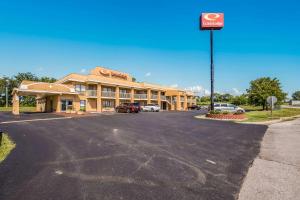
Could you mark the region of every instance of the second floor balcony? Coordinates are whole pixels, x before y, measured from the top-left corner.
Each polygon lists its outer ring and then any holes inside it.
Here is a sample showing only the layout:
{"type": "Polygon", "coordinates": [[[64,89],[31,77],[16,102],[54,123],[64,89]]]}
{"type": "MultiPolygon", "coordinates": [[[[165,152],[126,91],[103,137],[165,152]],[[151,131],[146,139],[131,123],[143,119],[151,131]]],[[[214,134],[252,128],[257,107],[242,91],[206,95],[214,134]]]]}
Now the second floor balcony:
{"type": "Polygon", "coordinates": [[[134,98],[137,99],[147,99],[147,94],[134,94],[134,98]]]}
{"type": "Polygon", "coordinates": [[[161,95],[161,100],[163,101],[167,100],[166,96],[165,95],[161,95]]]}
{"type": "Polygon", "coordinates": [[[115,96],[115,92],[111,91],[102,91],[101,93],[102,97],[109,98],[115,98],[116,94],[115,96]]]}
{"type": "Polygon", "coordinates": [[[151,97],[151,99],[156,99],[154,100],[158,99],[158,95],[156,94],[152,94],[151,97]]]}
{"type": "Polygon", "coordinates": [[[97,90],[86,90],[86,96],[89,97],[97,97],[97,90]]]}
{"type": "Polygon", "coordinates": [[[128,99],[132,98],[131,97],[131,93],[119,93],[119,98],[128,99]]]}

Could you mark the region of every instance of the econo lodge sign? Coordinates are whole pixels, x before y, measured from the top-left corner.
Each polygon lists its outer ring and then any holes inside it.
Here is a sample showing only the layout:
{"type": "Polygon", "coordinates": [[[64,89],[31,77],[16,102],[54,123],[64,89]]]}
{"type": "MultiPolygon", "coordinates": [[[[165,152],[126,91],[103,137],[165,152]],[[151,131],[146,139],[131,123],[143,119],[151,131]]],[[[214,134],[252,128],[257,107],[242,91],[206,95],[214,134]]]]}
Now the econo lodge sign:
{"type": "Polygon", "coordinates": [[[201,29],[204,30],[218,30],[223,28],[224,26],[224,14],[222,13],[202,13],[201,18],[201,29]]]}

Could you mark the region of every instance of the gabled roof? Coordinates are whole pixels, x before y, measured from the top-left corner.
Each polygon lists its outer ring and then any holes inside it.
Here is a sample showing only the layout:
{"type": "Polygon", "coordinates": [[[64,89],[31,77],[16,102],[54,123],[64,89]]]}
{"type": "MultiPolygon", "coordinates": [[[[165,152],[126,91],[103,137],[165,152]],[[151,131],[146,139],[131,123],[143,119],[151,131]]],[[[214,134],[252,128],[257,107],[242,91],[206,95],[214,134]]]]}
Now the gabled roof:
{"type": "Polygon", "coordinates": [[[26,81],[22,81],[19,87],[14,90],[14,92],[18,92],[37,93],[59,94],[77,94],[74,89],[66,85],[58,83],[50,83],[40,82],[28,81],[24,80],[26,81]]]}

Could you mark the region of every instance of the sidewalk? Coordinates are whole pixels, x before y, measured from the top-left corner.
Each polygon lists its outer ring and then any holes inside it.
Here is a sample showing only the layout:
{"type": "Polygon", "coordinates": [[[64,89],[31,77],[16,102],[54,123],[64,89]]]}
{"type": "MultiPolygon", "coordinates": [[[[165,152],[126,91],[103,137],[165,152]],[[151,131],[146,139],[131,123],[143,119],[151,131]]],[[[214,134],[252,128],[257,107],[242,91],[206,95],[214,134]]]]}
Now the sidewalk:
{"type": "Polygon", "coordinates": [[[240,192],[239,200],[294,200],[300,198],[300,119],[270,125],[262,142],[261,151],[258,157],[254,161],[253,165],[249,170],[240,192]]]}

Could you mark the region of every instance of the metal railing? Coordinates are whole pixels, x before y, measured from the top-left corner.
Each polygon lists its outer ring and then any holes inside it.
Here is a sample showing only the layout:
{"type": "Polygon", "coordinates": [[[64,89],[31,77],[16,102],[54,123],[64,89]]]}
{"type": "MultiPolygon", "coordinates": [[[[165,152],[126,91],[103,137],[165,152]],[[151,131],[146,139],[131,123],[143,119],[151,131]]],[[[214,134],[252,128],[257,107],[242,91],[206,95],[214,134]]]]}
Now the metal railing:
{"type": "Polygon", "coordinates": [[[161,96],[161,100],[167,100],[166,96],[162,95],[161,96]]]}
{"type": "Polygon", "coordinates": [[[147,94],[134,94],[134,98],[137,99],[147,99],[147,94]]]}
{"type": "Polygon", "coordinates": [[[180,97],[180,101],[183,102],[184,102],[184,97],[180,97]]]}
{"type": "Polygon", "coordinates": [[[130,99],[131,97],[131,93],[119,93],[119,98],[123,98],[130,99]]]}
{"type": "Polygon", "coordinates": [[[158,95],[154,94],[152,94],[151,97],[151,99],[158,99],[158,95]]]}
{"type": "Polygon", "coordinates": [[[86,90],[86,96],[91,97],[97,97],[97,90],[86,90]]]}
{"type": "Polygon", "coordinates": [[[101,93],[102,97],[106,97],[115,98],[115,92],[109,91],[102,91],[101,93]]]}

